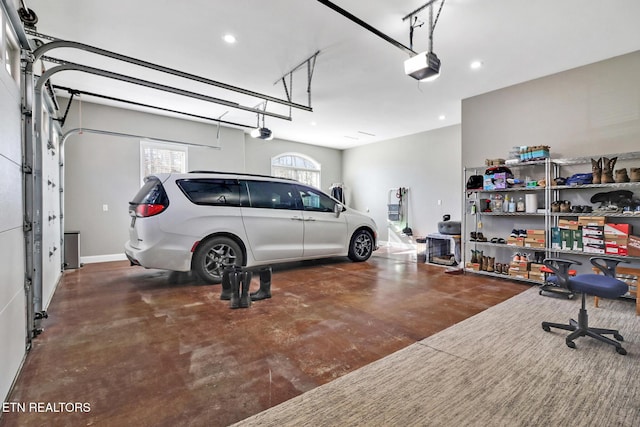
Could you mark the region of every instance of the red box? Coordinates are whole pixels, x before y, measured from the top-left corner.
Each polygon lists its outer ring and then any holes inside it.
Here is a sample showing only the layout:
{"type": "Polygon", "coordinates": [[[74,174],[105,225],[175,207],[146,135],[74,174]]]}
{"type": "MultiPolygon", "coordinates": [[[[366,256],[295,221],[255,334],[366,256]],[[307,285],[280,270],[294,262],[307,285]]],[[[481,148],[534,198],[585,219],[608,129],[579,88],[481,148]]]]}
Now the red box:
{"type": "Polygon", "coordinates": [[[622,256],[627,256],[628,254],[628,246],[620,245],[614,243],[608,242],[607,242],[605,246],[605,254],[617,255],[622,256]]]}
{"type": "Polygon", "coordinates": [[[625,224],[607,223],[604,227],[604,233],[613,236],[613,235],[621,237],[628,237],[632,232],[633,228],[631,224],[625,224]]]}
{"type": "Polygon", "coordinates": [[[628,246],[627,244],[628,252],[628,256],[633,256],[640,257],[640,237],[632,235],[630,235],[628,241],[628,246]]]}

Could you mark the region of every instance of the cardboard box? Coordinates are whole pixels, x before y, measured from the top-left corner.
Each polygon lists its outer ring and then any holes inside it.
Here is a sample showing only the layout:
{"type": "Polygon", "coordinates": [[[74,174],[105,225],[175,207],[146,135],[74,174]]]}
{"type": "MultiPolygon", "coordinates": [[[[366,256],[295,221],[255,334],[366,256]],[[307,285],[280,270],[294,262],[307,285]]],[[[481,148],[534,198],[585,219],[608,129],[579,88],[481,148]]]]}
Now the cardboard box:
{"type": "Polygon", "coordinates": [[[543,266],[543,264],[533,263],[531,263],[529,267],[531,273],[541,273],[541,269],[543,266]]]}
{"type": "Polygon", "coordinates": [[[526,229],[528,237],[534,238],[538,238],[538,236],[543,236],[540,238],[544,238],[545,234],[545,230],[541,229],[526,229]]]}
{"type": "Polygon", "coordinates": [[[598,245],[584,244],[583,248],[583,252],[588,253],[601,254],[605,254],[605,246],[603,245],[598,245]]]}
{"type": "Polygon", "coordinates": [[[522,261],[512,261],[510,264],[510,270],[519,271],[529,271],[531,263],[532,262],[522,261]]]}
{"type": "Polygon", "coordinates": [[[538,239],[532,239],[530,240],[525,238],[524,245],[524,247],[533,248],[545,248],[546,245],[544,241],[542,242],[535,241],[538,239]]]}
{"type": "Polygon", "coordinates": [[[544,282],[545,280],[545,274],[541,272],[536,272],[530,271],[529,274],[529,278],[530,280],[534,280],[540,282],[544,282]]]}
{"type": "Polygon", "coordinates": [[[603,238],[604,234],[604,226],[583,226],[582,229],[582,233],[583,237],[603,238]]]}
{"type": "Polygon", "coordinates": [[[517,237],[519,238],[508,237],[507,240],[507,245],[524,247],[524,238],[517,237]]]}
{"type": "Polygon", "coordinates": [[[604,225],[604,231],[605,235],[609,235],[612,237],[616,236],[623,237],[628,237],[632,232],[633,228],[631,224],[623,224],[609,223],[604,225]]]}
{"type": "Polygon", "coordinates": [[[566,229],[577,230],[579,227],[578,221],[572,220],[563,219],[559,219],[558,224],[559,228],[566,229]]]}
{"type": "Polygon", "coordinates": [[[571,230],[572,236],[572,250],[578,251],[582,251],[583,249],[583,240],[582,229],[577,229],[579,230],[571,230]]]}
{"type": "Polygon", "coordinates": [[[628,254],[628,246],[613,244],[615,243],[607,243],[605,246],[605,254],[617,255],[622,256],[627,256],[628,254]]]}
{"type": "Polygon", "coordinates": [[[591,245],[591,246],[595,245],[604,246],[605,244],[605,240],[601,238],[596,238],[584,236],[583,237],[582,239],[583,247],[586,245],[591,245]]]}
{"type": "Polygon", "coordinates": [[[628,244],[627,246],[628,250],[628,256],[640,257],[640,237],[632,235],[630,235],[628,239],[628,244]]]}
{"type": "Polygon", "coordinates": [[[606,217],[602,216],[592,216],[588,217],[578,217],[578,225],[583,226],[604,226],[606,222],[606,217]]]}
{"type": "Polygon", "coordinates": [[[509,271],[509,276],[511,277],[524,279],[528,279],[529,277],[529,273],[528,271],[524,271],[514,270],[510,268],[509,271]]]}
{"type": "Polygon", "coordinates": [[[613,238],[605,236],[604,240],[605,244],[609,244],[621,246],[627,246],[628,244],[629,238],[627,237],[623,237],[613,238]]]}

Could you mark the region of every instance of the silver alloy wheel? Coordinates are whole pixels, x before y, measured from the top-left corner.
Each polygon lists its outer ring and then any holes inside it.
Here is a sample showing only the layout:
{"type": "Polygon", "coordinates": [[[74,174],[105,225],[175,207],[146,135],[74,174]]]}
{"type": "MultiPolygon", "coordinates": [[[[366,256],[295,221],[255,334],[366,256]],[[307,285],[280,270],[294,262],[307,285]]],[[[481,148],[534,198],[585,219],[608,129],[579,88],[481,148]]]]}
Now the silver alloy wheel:
{"type": "Polygon", "coordinates": [[[244,262],[244,256],[241,248],[237,242],[230,238],[225,236],[215,236],[204,240],[199,244],[194,255],[192,263],[192,270],[206,282],[212,284],[221,282],[224,268],[228,265],[233,265],[242,266],[244,262]]]}
{"type": "Polygon", "coordinates": [[[236,256],[234,248],[224,243],[219,243],[211,248],[206,254],[204,262],[204,268],[211,276],[221,277],[225,266],[230,265],[234,265],[236,261],[236,256]]]}
{"type": "Polygon", "coordinates": [[[373,251],[373,239],[371,235],[367,230],[361,229],[356,233],[352,239],[351,244],[349,250],[349,258],[353,261],[357,262],[366,261],[371,255],[373,251]]]}

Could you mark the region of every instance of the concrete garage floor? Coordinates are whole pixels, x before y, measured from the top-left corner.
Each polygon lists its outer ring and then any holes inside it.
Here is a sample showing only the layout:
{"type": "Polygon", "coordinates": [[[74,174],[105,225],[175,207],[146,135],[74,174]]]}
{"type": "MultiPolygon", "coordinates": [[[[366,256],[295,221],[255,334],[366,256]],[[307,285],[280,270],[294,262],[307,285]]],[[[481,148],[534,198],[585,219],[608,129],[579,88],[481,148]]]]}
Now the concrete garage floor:
{"type": "MultiPolygon", "coordinates": [[[[79,270],[66,272],[48,309],[49,318],[42,323],[46,331],[36,339],[8,402],[25,403],[25,409],[2,413],[0,426],[81,425],[136,426],[222,426],[234,423],[359,368],[478,313],[527,289],[528,285],[477,275],[448,275],[442,267],[417,264],[412,256],[382,248],[367,263],[353,263],[345,258],[282,265],[274,268],[272,299],[255,302],[250,309],[230,310],[226,301],[219,301],[220,285],[208,286],[190,278],[136,267],[120,262],[87,265],[79,270]],[[42,404],[37,410],[29,410],[34,401],[42,404]]],[[[259,281],[254,277],[252,290],[257,289],[259,281]]]]}

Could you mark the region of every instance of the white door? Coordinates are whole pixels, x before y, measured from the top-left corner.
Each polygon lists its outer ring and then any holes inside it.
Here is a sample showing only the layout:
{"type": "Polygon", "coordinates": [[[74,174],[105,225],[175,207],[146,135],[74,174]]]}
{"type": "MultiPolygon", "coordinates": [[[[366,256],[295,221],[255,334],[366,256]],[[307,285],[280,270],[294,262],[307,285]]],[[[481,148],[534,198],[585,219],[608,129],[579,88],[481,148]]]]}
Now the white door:
{"type": "Polygon", "coordinates": [[[27,329],[26,320],[25,275],[25,250],[24,245],[22,172],[21,113],[21,96],[19,84],[20,56],[15,37],[3,8],[0,8],[0,199],[1,203],[0,226],[0,347],[0,397],[4,401],[24,358],[27,329]]]}
{"type": "Polygon", "coordinates": [[[249,249],[256,261],[280,260],[299,258],[303,255],[303,238],[304,226],[302,206],[294,184],[263,181],[243,181],[247,186],[249,207],[243,204],[242,213],[246,233],[249,243],[249,249]]]}
{"type": "Polygon", "coordinates": [[[336,216],[334,209],[336,202],[328,196],[320,191],[311,187],[297,185],[304,208],[304,244],[303,257],[309,257],[346,254],[347,250],[348,239],[346,217],[343,215],[336,216]]]}

